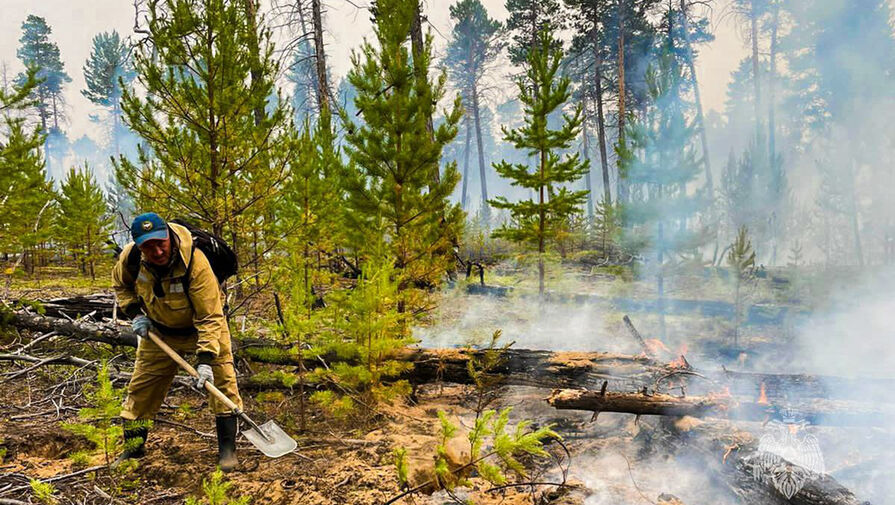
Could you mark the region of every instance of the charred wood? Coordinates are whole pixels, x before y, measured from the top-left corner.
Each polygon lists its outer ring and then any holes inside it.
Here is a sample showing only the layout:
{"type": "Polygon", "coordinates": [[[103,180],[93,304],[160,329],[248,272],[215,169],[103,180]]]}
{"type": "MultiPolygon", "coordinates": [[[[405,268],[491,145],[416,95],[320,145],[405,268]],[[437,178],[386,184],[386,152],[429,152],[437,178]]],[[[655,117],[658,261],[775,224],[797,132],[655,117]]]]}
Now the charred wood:
{"type": "Polygon", "coordinates": [[[760,422],[779,420],[795,417],[812,425],[849,426],[888,426],[890,417],[885,411],[857,407],[853,404],[838,404],[834,402],[814,401],[794,406],[787,406],[738,400],[728,396],[679,397],[663,394],[624,393],[566,389],[553,391],[547,402],[556,409],[569,410],[584,410],[597,413],[604,412],[628,413],[636,415],[711,417],[760,422]]]}

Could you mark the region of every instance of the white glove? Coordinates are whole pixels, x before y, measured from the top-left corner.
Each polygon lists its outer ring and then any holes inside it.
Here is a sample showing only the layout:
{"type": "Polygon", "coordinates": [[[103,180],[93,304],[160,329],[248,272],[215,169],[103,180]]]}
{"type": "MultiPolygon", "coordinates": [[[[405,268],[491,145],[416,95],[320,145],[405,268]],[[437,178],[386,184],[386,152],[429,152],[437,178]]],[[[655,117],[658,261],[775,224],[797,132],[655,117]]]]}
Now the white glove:
{"type": "Polygon", "coordinates": [[[206,381],[213,381],[214,378],[211,366],[207,364],[201,364],[196,367],[196,369],[198,376],[196,379],[196,387],[201,390],[204,389],[204,385],[206,381]]]}

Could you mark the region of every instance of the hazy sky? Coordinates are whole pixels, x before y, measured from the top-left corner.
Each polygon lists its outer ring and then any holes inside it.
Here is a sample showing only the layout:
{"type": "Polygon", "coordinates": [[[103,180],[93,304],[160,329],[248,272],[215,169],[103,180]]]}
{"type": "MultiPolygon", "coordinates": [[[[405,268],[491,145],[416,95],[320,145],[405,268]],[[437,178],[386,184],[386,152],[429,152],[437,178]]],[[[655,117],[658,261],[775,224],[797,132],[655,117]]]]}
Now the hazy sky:
{"type": "MultiPolygon", "coordinates": [[[[73,80],[66,87],[69,139],[74,140],[85,134],[95,137],[98,133],[88,116],[97,111],[79,91],[84,88],[83,65],[89,54],[94,36],[99,32],[117,30],[124,35],[131,35],[134,18],[133,0],[0,0],[0,62],[6,64],[9,79],[23,69],[15,54],[21,35],[21,24],[29,13],[44,17],[53,30],[52,38],[59,46],[66,70],[73,80]]],[[[696,65],[706,109],[720,109],[723,105],[726,88],[731,72],[748,50],[728,17],[723,16],[728,0],[719,0],[714,10],[712,28],[717,40],[702,50],[696,65]]],[[[343,76],[349,68],[351,49],[358,46],[364,36],[372,35],[367,10],[358,10],[345,0],[323,0],[328,10],[326,21],[329,65],[335,78],[343,76]]],[[[432,25],[437,49],[443,48],[451,30],[448,7],[456,0],[428,0],[425,5],[427,14],[432,25]]],[[[507,15],[503,0],[482,0],[492,16],[502,21],[507,15]]],[[[364,0],[353,0],[355,4],[365,4],[364,0]]]]}

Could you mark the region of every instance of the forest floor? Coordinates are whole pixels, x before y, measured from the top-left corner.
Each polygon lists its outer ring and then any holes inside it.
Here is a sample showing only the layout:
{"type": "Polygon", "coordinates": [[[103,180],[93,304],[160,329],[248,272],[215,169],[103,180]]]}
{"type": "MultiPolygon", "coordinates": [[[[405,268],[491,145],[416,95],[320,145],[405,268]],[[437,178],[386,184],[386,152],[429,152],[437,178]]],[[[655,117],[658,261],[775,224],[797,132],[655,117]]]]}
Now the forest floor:
{"type": "MultiPolygon", "coordinates": [[[[453,461],[463,462],[470,448],[465,436],[476,416],[470,387],[443,384],[421,387],[414,396],[414,402],[380,407],[360,421],[336,422],[311,408],[306,430],[299,430],[299,406],[290,393],[244,394],[246,409],[255,419],[274,419],[299,441],[298,452],[269,460],[242,439],[239,443],[240,469],[225,478],[232,483],[230,497],[247,496],[253,504],[382,504],[401,494],[394,462],[394,450],[407,449],[411,483],[419,484],[431,478],[440,425],[437,413],[442,410],[461,430],[448,447],[453,461]]],[[[459,490],[457,495],[483,505],[532,503],[533,495],[542,503],[604,505],[630,503],[678,504],[667,491],[705,488],[705,498],[720,505],[697,462],[688,472],[680,468],[684,463],[650,451],[650,435],[659,422],[621,414],[604,414],[594,423],[589,413],[555,411],[543,401],[550,391],[506,386],[490,408],[513,407],[512,422],[531,418],[536,424],[555,423],[566,441],[548,445],[551,457],[528,479],[569,485],[493,489],[482,478],[471,478],[471,487],[459,490]]],[[[215,468],[217,450],[212,419],[204,399],[194,391],[174,386],[150,434],[147,455],[134,472],[122,476],[104,469],[55,481],[55,504],[129,503],[178,504],[203,494],[203,484],[215,468]]],[[[91,444],[61,427],[78,419],[78,409],[87,406],[83,391],[94,375],[68,366],[45,366],[15,380],[0,380],[0,500],[38,501],[27,481],[65,476],[79,470],[69,456],[91,444]]],[[[557,304],[536,311],[525,297],[502,299],[469,296],[456,289],[444,295],[429,323],[415,333],[424,345],[449,347],[485,341],[495,329],[503,329],[506,342],[515,341],[515,348],[574,349],[636,353],[640,351],[623,326],[620,313],[607,313],[594,307],[557,304]]],[[[14,281],[11,298],[47,299],[109,290],[107,271],[98,275],[97,282],[74,276],[70,270],[48,270],[40,279],[14,281]]],[[[667,317],[665,346],[675,353],[688,341],[700,351],[729,331],[729,322],[697,317],[667,317]]],[[[590,287],[590,292],[613,293],[622,290],[619,277],[598,275],[559,289],[590,287]]],[[[454,503],[446,491],[406,496],[396,503],[438,504],[454,503]]],[[[248,333],[263,327],[271,304],[259,303],[249,311],[248,333]]],[[[646,338],[657,336],[659,329],[655,316],[631,316],[646,338]]],[[[754,346],[781,329],[754,327],[740,335],[754,346]]],[[[697,277],[681,282],[677,296],[706,295],[697,277]]],[[[109,351],[100,344],[82,345],[89,360],[109,351]]],[[[642,281],[625,295],[648,296],[648,286],[642,281]]],[[[21,369],[21,365],[0,364],[0,373],[21,369]]],[[[12,341],[0,341],[0,353],[13,350],[12,341]]],[[[125,371],[132,351],[117,359],[125,371]]],[[[95,454],[90,464],[102,465],[105,457],[95,454]]],[[[52,345],[41,351],[53,353],[52,345]]]]}

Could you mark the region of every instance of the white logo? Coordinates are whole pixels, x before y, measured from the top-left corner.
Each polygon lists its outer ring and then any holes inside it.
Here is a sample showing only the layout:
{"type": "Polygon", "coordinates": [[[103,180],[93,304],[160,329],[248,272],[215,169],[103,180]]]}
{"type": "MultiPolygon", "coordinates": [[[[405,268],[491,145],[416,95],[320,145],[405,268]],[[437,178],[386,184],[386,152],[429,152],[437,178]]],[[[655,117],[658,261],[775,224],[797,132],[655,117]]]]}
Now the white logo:
{"type": "Polygon", "coordinates": [[[784,497],[790,499],[802,489],[807,482],[824,474],[824,461],[817,438],[806,430],[808,423],[804,420],[797,420],[790,409],[785,409],[783,422],[771,421],[768,425],[768,431],[760,438],[758,451],[753,468],[753,475],[758,480],[772,484],[784,497]]]}

